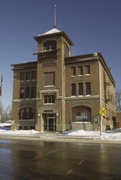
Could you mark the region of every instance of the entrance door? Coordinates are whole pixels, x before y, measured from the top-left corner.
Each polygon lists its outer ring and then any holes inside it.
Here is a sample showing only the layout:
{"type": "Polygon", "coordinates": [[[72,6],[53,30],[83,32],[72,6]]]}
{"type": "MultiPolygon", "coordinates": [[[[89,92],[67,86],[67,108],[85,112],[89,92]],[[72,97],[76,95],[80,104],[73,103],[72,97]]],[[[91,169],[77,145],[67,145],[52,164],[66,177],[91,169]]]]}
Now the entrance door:
{"type": "Polygon", "coordinates": [[[44,121],[44,131],[56,131],[56,114],[45,114],[43,115],[44,121]]]}
{"type": "Polygon", "coordinates": [[[48,126],[47,124],[48,128],[47,126],[48,131],[55,131],[56,130],[56,126],[55,119],[54,117],[48,117],[47,122],[48,120],[48,126]]]}

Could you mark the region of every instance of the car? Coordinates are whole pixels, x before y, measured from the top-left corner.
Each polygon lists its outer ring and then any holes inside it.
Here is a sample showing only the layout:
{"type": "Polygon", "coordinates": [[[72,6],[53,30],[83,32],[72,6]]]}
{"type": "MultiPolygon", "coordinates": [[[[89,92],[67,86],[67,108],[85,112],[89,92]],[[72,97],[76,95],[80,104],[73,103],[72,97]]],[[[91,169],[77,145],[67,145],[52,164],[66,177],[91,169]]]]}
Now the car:
{"type": "Polygon", "coordinates": [[[5,123],[12,124],[15,122],[11,120],[7,120],[6,122],[5,120],[5,123]]]}

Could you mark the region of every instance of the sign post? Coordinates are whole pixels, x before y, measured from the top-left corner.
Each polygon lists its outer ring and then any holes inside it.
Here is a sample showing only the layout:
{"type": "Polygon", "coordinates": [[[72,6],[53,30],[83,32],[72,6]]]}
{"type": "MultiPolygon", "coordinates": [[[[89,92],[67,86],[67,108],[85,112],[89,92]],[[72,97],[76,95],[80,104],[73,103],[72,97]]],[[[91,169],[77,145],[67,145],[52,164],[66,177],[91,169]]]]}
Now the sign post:
{"type": "Polygon", "coordinates": [[[105,117],[107,112],[106,108],[102,107],[99,111],[100,115],[101,115],[100,122],[100,136],[102,136],[102,122],[104,115],[105,117]]]}

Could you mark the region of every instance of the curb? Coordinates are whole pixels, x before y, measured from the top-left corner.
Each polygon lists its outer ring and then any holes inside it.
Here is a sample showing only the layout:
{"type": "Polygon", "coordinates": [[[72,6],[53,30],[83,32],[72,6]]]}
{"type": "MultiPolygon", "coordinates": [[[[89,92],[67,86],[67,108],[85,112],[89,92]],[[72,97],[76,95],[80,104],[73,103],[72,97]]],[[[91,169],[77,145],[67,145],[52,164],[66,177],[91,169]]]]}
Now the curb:
{"type": "Polygon", "coordinates": [[[106,143],[111,144],[121,144],[121,141],[117,140],[118,141],[106,140],[100,138],[86,137],[70,137],[64,136],[66,137],[58,136],[58,135],[54,137],[50,137],[34,136],[13,136],[1,135],[0,138],[2,140],[26,140],[24,141],[29,140],[42,141],[51,142],[49,141],[54,142],[71,142],[69,143],[73,142],[78,143],[78,142],[82,143],[80,142],[85,143],[94,143],[98,144],[96,143],[101,144],[101,143],[108,144],[106,143]]]}

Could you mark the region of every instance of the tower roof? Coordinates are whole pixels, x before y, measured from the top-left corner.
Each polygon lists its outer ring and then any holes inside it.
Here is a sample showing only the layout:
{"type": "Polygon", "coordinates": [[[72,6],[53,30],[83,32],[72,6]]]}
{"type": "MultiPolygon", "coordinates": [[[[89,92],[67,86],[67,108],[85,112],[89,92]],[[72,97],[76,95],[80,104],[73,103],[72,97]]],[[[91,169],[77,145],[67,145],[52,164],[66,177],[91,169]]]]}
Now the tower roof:
{"type": "Polygon", "coordinates": [[[60,29],[54,28],[50,30],[44,33],[45,34],[37,35],[40,36],[50,34],[58,33],[62,31],[58,30],[60,29]]]}
{"type": "Polygon", "coordinates": [[[40,34],[34,37],[35,40],[40,40],[38,39],[44,38],[48,36],[52,36],[51,37],[54,35],[63,35],[67,41],[68,41],[70,45],[73,45],[73,43],[67,34],[63,31],[61,31],[55,27],[50,30],[42,34],[40,34]]]}

